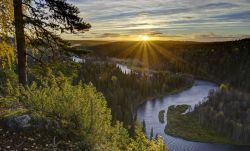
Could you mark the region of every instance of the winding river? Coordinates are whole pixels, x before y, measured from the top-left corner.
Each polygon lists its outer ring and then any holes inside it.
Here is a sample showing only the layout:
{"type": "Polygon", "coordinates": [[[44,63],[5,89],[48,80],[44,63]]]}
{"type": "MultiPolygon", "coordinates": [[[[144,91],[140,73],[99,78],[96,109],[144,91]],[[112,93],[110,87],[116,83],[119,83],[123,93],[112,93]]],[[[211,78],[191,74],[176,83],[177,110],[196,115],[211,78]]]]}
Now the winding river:
{"type": "MultiPolygon", "coordinates": [[[[167,114],[167,108],[172,105],[177,105],[186,104],[191,105],[192,108],[201,101],[208,96],[208,92],[212,89],[216,89],[219,87],[214,83],[209,82],[201,80],[196,80],[193,86],[186,90],[179,93],[167,96],[152,100],[148,100],[137,109],[137,116],[141,123],[144,119],[146,126],[146,133],[149,138],[150,136],[151,128],[153,128],[154,135],[158,134],[163,137],[168,146],[171,151],[250,151],[250,147],[246,147],[230,145],[216,144],[204,143],[188,141],[180,138],[169,136],[171,135],[166,135],[164,131],[166,123],[167,114]],[[165,110],[165,123],[160,123],[158,115],[161,110],[165,110]]],[[[117,64],[117,67],[125,74],[130,74],[132,70],[125,65],[117,64]]]]}
{"type": "MultiPolygon", "coordinates": [[[[162,136],[169,147],[170,151],[250,151],[250,147],[243,147],[230,145],[214,144],[195,142],[189,141],[179,138],[170,136],[165,134],[164,131],[165,125],[168,123],[161,124],[158,118],[158,111],[165,110],[167,114],[167,108],[172,105],[176,105],[185,104],[191,105],[192,107],[206,97],[207,97],[209,90],[219,88],[216,84],[206,81],[196,80],[193,86],[189,89],[176,94],[171,95],[157,99],[147,101],[143,104],[137,109],[137,116],[140,121],[145,121],[146,127],[146,133],[149,137],[150,135],[151,128],[153,128],[154,135],[158,134],[162,136]]],[[[166,121],[166,114],[165,116],[165,123],[166,121]]]]}

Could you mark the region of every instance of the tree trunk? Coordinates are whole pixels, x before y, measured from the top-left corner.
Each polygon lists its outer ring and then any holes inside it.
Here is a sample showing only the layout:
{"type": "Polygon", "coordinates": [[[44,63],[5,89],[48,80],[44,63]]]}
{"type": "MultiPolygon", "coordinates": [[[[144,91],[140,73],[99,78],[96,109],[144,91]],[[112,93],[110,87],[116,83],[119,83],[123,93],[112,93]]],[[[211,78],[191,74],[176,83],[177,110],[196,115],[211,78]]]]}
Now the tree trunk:
{"type": "Polygon", "coordinates": [[[18,62],[18,67],[19,83],[26,85],[27,81],[26,64],[27,61],[26,56],[25,43],[24,26],[23,14],[22,7],[22,0],[15,0],[13,1],[14,6],[14,10],[15,26],[16,44],[17,48],[18,62]]]}

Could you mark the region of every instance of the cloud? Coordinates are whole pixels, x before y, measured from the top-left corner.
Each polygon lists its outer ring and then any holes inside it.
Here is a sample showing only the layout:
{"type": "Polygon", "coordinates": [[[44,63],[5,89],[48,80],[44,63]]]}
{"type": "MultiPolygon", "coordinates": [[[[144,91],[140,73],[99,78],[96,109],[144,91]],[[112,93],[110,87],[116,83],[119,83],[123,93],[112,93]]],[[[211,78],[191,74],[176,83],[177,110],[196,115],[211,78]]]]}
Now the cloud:
{"type": "Polygon", "coordinates": [[[105,33],[97,37],[102,38],[107,38],[110,37],[108,38],[113,37],[121,37],[122,35],[118,33],[105,33]]]}
{"type": "Polygon", "coordinates": [[[193,19],[195,17],[189,16],[185,16],[182,18],[187,19],[193,19]]]}
{"type": "Polygon", "coordinates": [[[158,36],[159,37],[168,39],[175,38],[184,38],[186,36],[182,35],[173,35],[167,34],[163,34],[158,36]]]}
{"type": "Polygon", "coordinates": [[[214,18],[224,20],[237,20],[241,19],[250,20],[250,10],[246,11],[244,11],[233,13],[232,13],[221,15],[215,16],[211,18],[214,18]]]}
{"type": "Polygon", "coordinates": [[[197,33],[193,34],[193,37],[191,37],[197,41],[218,41],[233,40],[237,39],[250,38],[250,34],[246,34],[240,35],[241,34],[235,35],[226,35],[218,34],[211,32],[209,33],[197,33]]]}
{"type": "Polygon", "coordinates": [[[116,14],[103,15],[95,17],[94,16],[91,20],[95,21],[96,20],[104,20],[121,19],[135,16],[142,15],[147,15],[151,16],[164,15],[168,15],[182,13],[189,11],[191,10],[187,8],[172,8],[168,9],[166,8],[164,9],[154,9],[136,10],[129,12],[119,12],[116,14]]]}
{"type": "MultiPolygon", "coordinates": [[[[92,25],[91,32],[85,32],[86,37],[90,37],[115,38],[140,34],[152,34],[152,36],[165,37],[163,36],[170,35],[193,35],[199,33],[206,33],[206,35],[202,38],[208,38],[209,34],[208,33],[213,33],[217,35],[210,34],[210,38],[219,38],[218,35],[235,35],[250,34],[250,0],[212,0],[208,1],[194,0],[157,0],[153,1],[147,0],[91,0],[70,0],[70,2],[76,5],[79,9],[83,18],[92,25]]],[[[219,39],[226,39],[231,37],[223,37],[219,39]]]]}
{"type": "Polygon", "coordinates": [[[235,38],[234,36],[226,36],[220,35],[210,32],[211,33],[206,33],[194,34],[195,39],[212,39],[217,38],[215,39],[220,39],[223,38],[221,39],[235,38]]]}
{"type": "Polygon", "coordinates": [[[223,9],[227,8],[225,9],[230,8],[239,7],[239,5],[238,4],[228,3],[222,2],[218,2],[220,3],[211,3],[197,7],[199,9],[222,9],[225,8],[223,9]]]}
{"type": "Polygon", "coordinates": [[[146,33],[147,35],[152,36],[158,36],[163,34],[164,33],[153,31],[146,33]]]}

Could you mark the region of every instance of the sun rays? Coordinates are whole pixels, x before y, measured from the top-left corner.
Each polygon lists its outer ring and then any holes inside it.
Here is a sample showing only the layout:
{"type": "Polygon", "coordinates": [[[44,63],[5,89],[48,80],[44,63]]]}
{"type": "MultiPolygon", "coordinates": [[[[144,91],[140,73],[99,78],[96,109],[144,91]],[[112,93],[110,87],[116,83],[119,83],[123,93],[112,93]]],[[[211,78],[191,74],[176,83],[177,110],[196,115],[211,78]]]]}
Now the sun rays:
{"type": "Polygon", "coordinates": [[[141,39],[143,41],[149,41],[150,39],[150,37],[146,35],[143,35],[141,39]]]}
{"type": "Polygon", "coordinates": [[[164,61],[162,60],[169,62],[169,63],[180,62],[180,61],[183,62],[183,60],[177,56],[170,50],[168,50],[159,45],[159,43],[155,41],[151,41],[149,36],[145,37],[144,38],[145,35],[140,37],[140,41],[135,42],[131,42],[131,45],[124,50],[120,50],[118,54],[116,55],[120,58],[129,58],[133,59],[133,65],[137,66],[136,65],[137,62],[138,64],[138,60],[141,62],[142,66],[142,68],[147,69],[153,66],[161,65],[160,64],[160,62],[164,61]]]}

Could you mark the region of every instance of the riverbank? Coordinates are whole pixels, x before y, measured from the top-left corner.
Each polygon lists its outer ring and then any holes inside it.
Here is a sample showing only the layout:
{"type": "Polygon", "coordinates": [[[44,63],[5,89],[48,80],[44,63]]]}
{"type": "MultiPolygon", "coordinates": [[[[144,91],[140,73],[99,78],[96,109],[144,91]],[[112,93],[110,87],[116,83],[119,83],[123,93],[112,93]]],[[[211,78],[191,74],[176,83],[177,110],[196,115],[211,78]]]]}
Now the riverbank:
{"type": "Polygon", "coordinates": [[[176,106],[170,106],[168,109],[167,115],[168,115],[167,119],[167,123],[168,123],[165,128],[165,133],[172,136],[176,137],[180,137],[186,140],[198,142],[212,143],[221,144],[225,144],[240,145],[242,144],[237,144],[232,140],[224,136],[219,134],[213,130],[206,128],[202,127],[199,123],[197,119],[191,114],[193,113],[182,114],[190,107],[187,105],[180,105],[176,106]]]}

